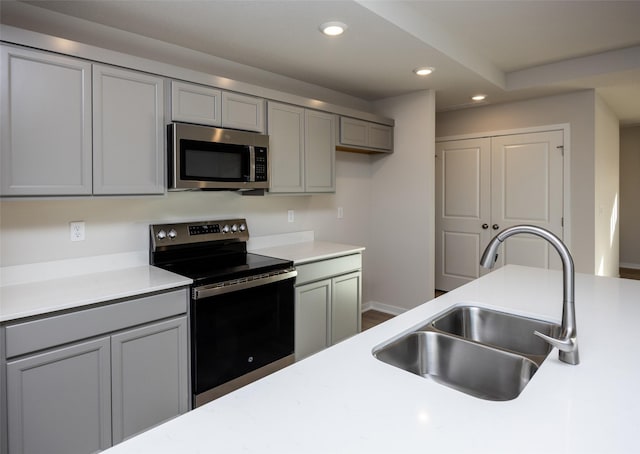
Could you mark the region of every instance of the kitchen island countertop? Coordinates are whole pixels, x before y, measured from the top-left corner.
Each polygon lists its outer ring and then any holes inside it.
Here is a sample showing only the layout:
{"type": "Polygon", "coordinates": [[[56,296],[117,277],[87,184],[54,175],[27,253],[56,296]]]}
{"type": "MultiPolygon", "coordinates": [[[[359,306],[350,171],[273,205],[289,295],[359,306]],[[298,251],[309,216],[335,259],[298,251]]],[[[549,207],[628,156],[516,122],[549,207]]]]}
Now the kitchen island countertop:
{"type": "Polygon", "coordinates": [[[562,310],[562,272],[509,265],[435,299],[226,396],[130,439],[105,452],[109,454],[240,453],[444,453],[625,453],[640,452],[637,430],[640,425],[640,368],[637,351],[640,340],[640,281],[599,277],[583,274],[576,274],[576,312],[581,364],[574,366],[559,362],[557,349],[551,353],[519,397],[511,401],[499,402],[478,399],[380,362],[370,354],[374,348],[415,328],[453,305],[470,303],[559,322],[562,310]]]}

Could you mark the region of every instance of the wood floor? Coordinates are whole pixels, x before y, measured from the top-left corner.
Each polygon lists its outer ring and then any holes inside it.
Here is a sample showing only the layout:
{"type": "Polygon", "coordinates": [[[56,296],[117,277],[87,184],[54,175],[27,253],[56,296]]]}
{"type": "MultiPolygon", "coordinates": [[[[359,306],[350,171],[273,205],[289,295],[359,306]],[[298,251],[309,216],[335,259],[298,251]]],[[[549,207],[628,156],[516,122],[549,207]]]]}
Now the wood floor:
{"type": "Polygon", "coordinates": [[[394,315],[374,310],[368,310],[362,314],[362,332],[394,317],[394,315]]]}
{"type": "Polygon", "coordinates": [[[619,271],[620,273],[620,277],[623,278],[631,279],[640,280],[640,269],[622,268],[621,267],[619,271]]]}
{"type": "MultiPolygon", "coordinates": [[[[375,310],[366,310],[362,315],[362,332],[370,328],[390,319],[395,315],[375,310]]],[[[445,291],[435,290],[435,296],[438,297],[446,293],[445,291]]]]}

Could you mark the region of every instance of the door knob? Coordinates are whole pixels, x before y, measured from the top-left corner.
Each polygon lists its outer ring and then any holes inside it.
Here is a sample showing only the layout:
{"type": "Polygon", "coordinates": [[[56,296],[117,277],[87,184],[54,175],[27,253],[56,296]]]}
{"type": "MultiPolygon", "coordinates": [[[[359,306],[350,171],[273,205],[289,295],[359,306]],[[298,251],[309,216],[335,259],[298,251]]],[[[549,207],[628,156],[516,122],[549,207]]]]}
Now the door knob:
{"type": "Polygon", "coordinates": [[[497,224],[493,224],[492,227],[494,230],[498,230],[499,229],[499,225],[497,224]]]}
{"type": "Polygon", "coordinates": [[[488,229],[489,225],[487,223],[483,223],[485,224],[482,224],[482,229],[488,229]]]}

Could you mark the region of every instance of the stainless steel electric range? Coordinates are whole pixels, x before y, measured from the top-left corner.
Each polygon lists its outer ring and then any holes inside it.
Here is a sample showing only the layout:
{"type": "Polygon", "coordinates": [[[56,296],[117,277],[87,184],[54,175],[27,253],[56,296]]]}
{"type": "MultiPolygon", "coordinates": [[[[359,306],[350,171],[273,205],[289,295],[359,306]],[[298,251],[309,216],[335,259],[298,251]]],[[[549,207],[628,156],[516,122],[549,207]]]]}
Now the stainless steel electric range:
{"type": "Polygon", "coordinates": [[[249,230],[245,219],[222,220],[150,225],[150,264],[190,278],[194,281],[191,287],[190,320],[192,406],[197,407],[294,362],[294,283],[297,273],[291,261],[246,252],[249,230]]]}

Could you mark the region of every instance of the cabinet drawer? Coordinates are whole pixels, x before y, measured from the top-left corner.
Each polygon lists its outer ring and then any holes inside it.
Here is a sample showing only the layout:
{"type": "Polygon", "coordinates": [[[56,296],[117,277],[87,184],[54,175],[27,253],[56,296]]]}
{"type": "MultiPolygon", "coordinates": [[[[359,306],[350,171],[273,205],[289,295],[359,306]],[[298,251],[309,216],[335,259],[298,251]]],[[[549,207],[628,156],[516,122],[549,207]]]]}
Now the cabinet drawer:
{"type": "Polygon", "coordinates": [[[180,314],[187,313],[187,289],[181,289],[176,291],[153,295],[103,306],[6,326],[6,354],[8,358],[119,330],[125,328],[180,314]]]}
{"type": "Polygon", "coordinates": [[[298,273],[296,281],[296,285],[300,285],[309,282],[343,274],[361,269],[361,253],[354,254],[320,261],[296,266],[298,273]]]}

